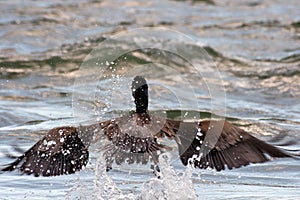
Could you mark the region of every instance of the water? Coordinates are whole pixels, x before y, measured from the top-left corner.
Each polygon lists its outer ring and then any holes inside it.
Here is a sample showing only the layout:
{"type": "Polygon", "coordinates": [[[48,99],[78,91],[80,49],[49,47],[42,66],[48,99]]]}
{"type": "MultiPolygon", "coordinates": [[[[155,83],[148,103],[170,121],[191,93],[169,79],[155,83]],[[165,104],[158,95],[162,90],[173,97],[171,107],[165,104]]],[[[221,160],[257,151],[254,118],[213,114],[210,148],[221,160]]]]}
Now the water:
{"type": "MultiPolygon", "coordinates": [[[[0,161],[1,165],[12,161],[3,154],[8,151],[13,151],[11,146],[17,144],[25,150],[35,143],[51,128],[66,125],[76,125],[90,121],[114,117],[133,108],[129,90],[131,77],[135,73],[147,70],[145,74],[150,84],[150,109],[162,113],[168,109],[167,115],[174,117],[181,114],[177,109],[192,111],[206,118],[212,112],[222,110],[225,102],[227,112],[223,112],[231,121],[256,136],[273,144],[299,153],[300,109],[299,99],[300,91],[299,4],[299,0],[249,1],[141,1],[137,2],[111,1],[59,1],[43,2],[14,0],[0,2],[0,94],[0,161]],[[82,71],[82,63],[86,57],[101,41],[117,33],[145,26],[150,27],[164,27],[198,38],[199,43],[185,45],[172,34],[161,38],[173,40],[172,47],[177,47],[192,59],[198,59],[199,46],[203,46],[218,68],[223,81],[214,78],[200,79],[195,70],[177,57],[163,52],[137,52],[127,55],[128,60],[120,59],[119,67],[115,74],[126,74],[111,89],[115,79],[104,76],[87,84],[80,84],[78,77],[82,71]],[[211,101],[210,88],[221,83],[227,96],[214,104],[211,101]],[[164,65],[150,65],[148,59],[164,65]],[[94,94],[97,99],[88,99],[94,94]]],[[[149,166],[124,166],[107,173],[102,170],[95,144],[91,149],[91,160],[86,170],[74,175],[48,178],[37,178],[29,176],[20,176],[17,172],[1,174],[0,185],[0,199],[88,199],[92,198],[105,199],[142,199],[151,196],[158,199],[167,198],[172,199],[184,195],[193,199],[297,199],[300,195],[300,184],[299,161],[291,159],[278,159],[267,163],[251,165],[243,168],[218,173],[212,170],[193,170],[182,167],[178,158],[161,165],[164,175],[161,180],[154,178],[149,166]]],[[[135,41],[139,44],[144,42],[136,36],[135,41]]],[[[168,156],[175,157],[176,150],[168,156]]],[[[85,69],[86,74],[94,74],[85,69]]],[[[223,94],[221,89],[216,95],[223,94]]],[[[193,119],[188,115],[185,119],[193,119]]],[[[207,73],[217,74],[202,70],[207,73]]]]}

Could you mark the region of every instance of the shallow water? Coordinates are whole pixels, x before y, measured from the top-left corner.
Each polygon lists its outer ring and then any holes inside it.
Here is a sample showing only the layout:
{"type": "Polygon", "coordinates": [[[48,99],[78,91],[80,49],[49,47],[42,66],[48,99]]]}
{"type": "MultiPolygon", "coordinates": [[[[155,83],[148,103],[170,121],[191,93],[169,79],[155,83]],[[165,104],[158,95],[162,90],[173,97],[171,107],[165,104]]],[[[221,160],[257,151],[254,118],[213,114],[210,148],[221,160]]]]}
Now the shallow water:
{"type": "MultiPolygon", "coordinates": [[[[299,154],[300,144],[300,106],[299,101],[300,89],[299,0],[290,0],[287,4],[284,0],[264,1],[150,1],[129,2],[119,1],[59,1],[43,2],[14,0],[0,2],[0,139],[0,165],[12,161],[4,155],[7,151],[15,153],[12,146],[17,145],[25,150],[41,138],[46,131],[54,127],[66,125],[76,125],[115,117],[132,109],[133,105],[130,94],[130,82],[133,76],[139,73],[147,77],[150,87],[150,110],[172,117],[181,116],[190,121],[196,113],[196,117],[207,118],[212,113],[226,116],[228,120],[266,141],[299,154]],[[103,63],[106,73],[96,73],[89,69],[87,55],[101,43],[115,34],[145,26],[150,27],[163,27],[186,34],[198,43],[187,44],[174,33],[160,35],[160,40],[143,40],[143,37],[130,37],[139,45],[143,44],[151,46],[160,43],[165,48],[176,49],[188,57],[190,62],[200,59],[198,53],[202,46],[211,58],[197,71],[184,60],[167,52],[143,50],[129,53],[119,59],[114,73],[103,63]],[[121,78],[111,77],[119,74],[121,78]]],[[[161,180],[155,179],[149,166],[125,166],[114,169],[108,173],[104,172],[95,144],[91,149],[91,160],[86,170],[74,175],[48,178],[37,178],[29,176],[21,176],[16,172],[0,174],[0,199],[95,199],[171,199],[190,196],[191,199],[297,199],[300,195],[300,185],[299,160],[289,159],[279,159],[269,162],[218,173],[212,170],[191,170],[184,168],[176,157],[176,150],[169,155],[173,159],[160,167],[164,173],[161,180]]],[[[105,48],[103,44],[98,47],[99,52],[104,56],[105,48]]],[[[166,34],[171,30],[158,29],[166,34]]],[[[127,44],[123,44],[122,48],[132,48],[127,44]]]]}

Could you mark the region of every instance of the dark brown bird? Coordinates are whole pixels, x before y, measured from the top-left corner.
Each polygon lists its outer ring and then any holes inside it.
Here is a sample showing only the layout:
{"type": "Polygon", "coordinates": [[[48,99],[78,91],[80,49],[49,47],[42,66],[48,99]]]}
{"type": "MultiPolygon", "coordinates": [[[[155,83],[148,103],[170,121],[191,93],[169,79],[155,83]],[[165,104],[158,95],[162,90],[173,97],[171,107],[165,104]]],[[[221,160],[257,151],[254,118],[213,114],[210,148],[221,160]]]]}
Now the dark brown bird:
{"type": "Polygon", "coordinates": [[[265,142],[258,139],[241,129],[223,120],[205,120],[198,122],[189,122],[167,119],[149,114],[148,109],[148,86],[145,79],[140,76],[136,76],[133,81],[131,89],[134,100],[136,106],[136,110],[128,115],[88,126],[55,128],[49,131],[44,138],[39,141],[15,161],[1,170],[4,171],[10,171],[18,169],[23,173],[46,176],[53,176],[65,174],[70,174],[80,170],[87,164],[89,154],[87,149],[93,138],[104,138],[102,150],[105,158],[108,170],[112,167],[112,163],[121,164],[125,162],[130,163],[140,163],[145,164],[151,161],[157,165],[159,153],[171,150],[172,148],[157,141],[164,138],[164,137],[175,140],[178,146],[178,150],[180,159],[184,165],[191,165],[197,168],[205,169],[209,167],[218,171],[223,170],[227,167],[228,169],[237,168],[253,163],[261,163],[269,160],[270,157],[292,157],[289,154],[265,142]]]}

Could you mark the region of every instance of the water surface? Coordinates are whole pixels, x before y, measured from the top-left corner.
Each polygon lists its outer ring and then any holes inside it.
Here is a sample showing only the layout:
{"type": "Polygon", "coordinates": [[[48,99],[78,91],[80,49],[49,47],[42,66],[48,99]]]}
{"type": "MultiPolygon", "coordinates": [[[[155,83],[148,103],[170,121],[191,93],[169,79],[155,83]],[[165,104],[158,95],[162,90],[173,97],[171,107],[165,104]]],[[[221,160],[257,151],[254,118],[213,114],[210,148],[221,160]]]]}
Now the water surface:
{"type": "MultiPolygon", "coordinates": [[[[134,108],[130,95],[130,84],[131,76],[127,75],[122,78],[124,84],[119,84],[112,93],[113,78],[107,76],[90,84],[97,87],[96,96],[98,109],[91,112],[84,112],[74,109],[74,92],[81,95],[85,101],[80,101],[81,105],[94,106],[94,101],[85,98],[92,93],[75,84],[85,57],[103,40],[118,32],[141,27],[166,27],[198,39],[202,44],[194,44],[188,47],[178,41],[173,43],[191,56],[201,46],[205,49],[218,67],[226,95],[226,117],[233,123],[241,127],[261,139],[298,153],[300,148],[300,103],[300,55],[299,26],[300,20],[298,0],[248,1],[151,1],[127,2],[115,0],[111,1],[59,1],[44,2],[12,0],[0,2],[0,139],[0,161],[1,165],[12,161],[5,156],[5,152],[14,152],[12,146],[17,144],[25,150],[41,138],[47,131],[54,127],[68,125],[76,125],[97,119],[107,119],[134,108]],[[107,105],[104,96],[113,94],[112,106],[105,110],[100,106],[107,105]],[[78,119],[81,114],[85,117],[78,119]]],[[[98,155],[95,144],[91,150],[91,160],[86,170],[74,175],[48,178],[37,178],[29,176],[20,176],[17,172],[1,174],[0,185],[0,199],[89,199],[94,197],[106,199],[141,199],[156,196],[162,198],[165,194],[171,199],[181,195],[195,199],[297,199],[300,195],[300,184],[299,161],[291,159],[278,159],[267,163],[251,165],[243,168],[218,173],[212,170],[187,170],[178,159],[171,159],[171,163],[161,164],[165,177],[161,180],[155,179],[149,166],[130,166],[126,168],[135,168],[129,174],[125,167],[117,168],[106,174],[103,170],[101,161],[97,162],[98,155]]],[[[159,112],[168,111],[181,114],[178,109],[196,112],[203,118],[208,117],[212,111],[210,95],[205,81],[192,73],[186,62],[168,54],[155,55],[145,51],[127,55],[128,60],[120,63],[119,73],[124,74],[135,66],[151,62],[162,63],[168,66],[167,70],[159,65],[153,65],[146,75],[150,84],[150,110],[159,112]],[[198,86],[191,94],[179,80],[188,80],[198,86]],[[178,96],[184,98],[185,105],[180,104],[178,96]]],[[[169,155],[173,158],[178,152],[174,151],[169,155]]]]}

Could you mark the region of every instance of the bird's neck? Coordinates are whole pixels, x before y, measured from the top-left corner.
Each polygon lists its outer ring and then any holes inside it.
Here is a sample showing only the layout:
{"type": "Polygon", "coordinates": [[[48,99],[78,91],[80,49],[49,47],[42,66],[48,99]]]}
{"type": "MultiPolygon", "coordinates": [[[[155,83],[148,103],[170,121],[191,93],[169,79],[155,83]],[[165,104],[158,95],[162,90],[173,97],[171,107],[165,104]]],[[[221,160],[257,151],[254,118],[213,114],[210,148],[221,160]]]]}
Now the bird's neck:
{"type": "Polygon", "coordinates": [[[136,107],[136,113],[139,114],[144,114],[148,113],[148,112],[147,108],[143,107],[136,107]]]}
{"type": "Polygon", "coordinates": [[[135,96],[136,114],[137,113],[141,114],[143,113],[147,113],[148,109],[148,93],[146,92],[142,92],[144,93],[135,96]]]}

